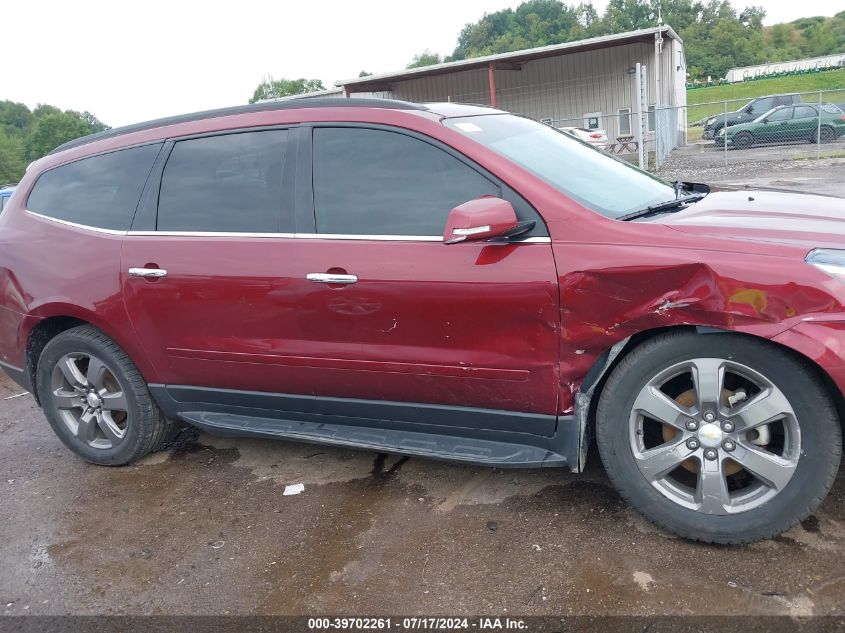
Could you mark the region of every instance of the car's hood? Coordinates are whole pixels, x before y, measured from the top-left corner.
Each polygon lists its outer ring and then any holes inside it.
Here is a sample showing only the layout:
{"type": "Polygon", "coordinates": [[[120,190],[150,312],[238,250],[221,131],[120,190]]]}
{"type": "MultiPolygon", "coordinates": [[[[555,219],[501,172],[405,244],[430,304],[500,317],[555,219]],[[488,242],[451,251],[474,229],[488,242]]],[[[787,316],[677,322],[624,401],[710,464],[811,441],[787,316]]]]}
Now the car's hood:
{"type": "Polygon", "coordinates": [[[659,216],[656,221],[681,232],[699,235],[774,243],[810,249],[817,247],[845,248],[845,198],[804,194],[767,189],[714,189],[708,196],[680,212],[659,216]]]}

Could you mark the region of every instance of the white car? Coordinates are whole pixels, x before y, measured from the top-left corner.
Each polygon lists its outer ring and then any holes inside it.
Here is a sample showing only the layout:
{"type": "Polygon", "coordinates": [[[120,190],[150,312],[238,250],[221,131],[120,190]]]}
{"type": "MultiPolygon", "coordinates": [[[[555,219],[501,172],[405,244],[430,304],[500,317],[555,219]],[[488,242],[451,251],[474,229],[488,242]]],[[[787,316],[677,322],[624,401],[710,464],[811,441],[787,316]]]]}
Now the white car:
{"type": "Polygon", "coordinates": [[[583,141],[600,149],[605,148],[608,143],[608,138],[605,130],[599,129],[591,129],[575,127],[560,127],[559,130],[573,137],[583,141]]]}

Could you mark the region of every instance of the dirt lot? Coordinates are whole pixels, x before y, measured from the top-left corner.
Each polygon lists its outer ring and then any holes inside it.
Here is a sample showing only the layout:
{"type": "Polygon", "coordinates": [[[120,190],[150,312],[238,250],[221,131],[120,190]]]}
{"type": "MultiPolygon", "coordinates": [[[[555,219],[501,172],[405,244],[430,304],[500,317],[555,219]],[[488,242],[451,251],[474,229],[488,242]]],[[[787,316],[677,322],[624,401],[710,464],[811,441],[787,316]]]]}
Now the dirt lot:
{"type": "Polygon", "coordinates": [[[790,614],[840,614],[845,603],[845,477],[841,476],[818,513],[778,539],[740,548],[693,544],[660,532],[627,508],[610,486],[596,456],[583,476],[555,470],[500,471],[273,441],[225,440],[188,433],[181,443],[130,468],[105,468],[86,464],[70,455],[54,436],[30,395],[8,399],[21,391],[4,377],[0,384],[0,569],[0,613],[9,614],[420,614],[790,614]],[[282,496],[284,485],[302,482],[306,490],[297,496],[282,496]]]}
{"type": "MultiPolygon", "coordinates": [[[[626,506],[611,487],[595,454],[582,476],[556,470],[495,470],[281,442],[220,439],[186,432],[175,446],[129,468],[104,468],[86,464],[65,451],[29,395],[13,397],[22,391],[2,376],[0,392],[0,614],[478,614],[840,614],[845,612],[845,472],[817,513],[780,538],[749,546],[721,547],[689,543],[655,529],[626,506]],[[304,482],[303,494],[283,497],[284,486],[304,482]]],[[[746,164],[728,171],[694,162],[695,153],[677,152],[665,171],[670,177],[741,182],[845,195],[845,160],[746,164]]]]}

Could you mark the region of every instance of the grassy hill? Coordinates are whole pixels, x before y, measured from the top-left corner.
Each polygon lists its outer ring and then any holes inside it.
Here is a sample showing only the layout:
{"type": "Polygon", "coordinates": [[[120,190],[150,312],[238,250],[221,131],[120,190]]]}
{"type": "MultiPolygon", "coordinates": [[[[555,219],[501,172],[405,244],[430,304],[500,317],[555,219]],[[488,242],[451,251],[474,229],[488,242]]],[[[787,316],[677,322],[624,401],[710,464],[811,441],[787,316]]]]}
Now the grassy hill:
{"type": "MultiPolygon", "coordinates": [[[[845,103],[845,69],[810,74],[780,77],[687,90],[688,118],[690,123],[700,120],[704,117],[723,112],[725,106],[721,103],[706,103],[728,99],[737,101],[728,103],[728,110],[732,111],[742,106],[744,102],[756,97],[784,93],[803,93],[824,90],[840,90],[841,92],[823,96],[823,100],[838,103],[845,103]]],[[[804,95],[804,101],[815,101],[818,96],[804,95]]]]}

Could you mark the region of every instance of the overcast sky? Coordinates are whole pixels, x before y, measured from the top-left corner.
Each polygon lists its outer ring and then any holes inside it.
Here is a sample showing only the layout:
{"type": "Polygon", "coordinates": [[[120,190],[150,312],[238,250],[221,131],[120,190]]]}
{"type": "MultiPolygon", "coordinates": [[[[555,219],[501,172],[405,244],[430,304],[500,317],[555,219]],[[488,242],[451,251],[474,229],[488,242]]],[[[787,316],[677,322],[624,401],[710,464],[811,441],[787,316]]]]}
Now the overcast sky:
{"type": "MultiPolygon", "coordinates": [[[[31,0],[4,4],[0,34],[0,98],[23,102],[31,107],[44,102],[66,109],[89,110],[108,125],[117,126],[173,114],[246,103],[263,76],[320,78],[328,88],[333,81],[357,76],[360,70],[378,73],[402,69],[414,55],[428,48],[443,55],[452,52],[461,27],[486,13],[520,4],[514,0],[428,0],[414,3],[391,0],[366,0],[335,2],[277,0],[271,3],[252,0],[227,1],[147,0],[143,2],[31,0]]],[[[815,15],[831,15],[845,8],[845,0],[733,0],[737,9],[750,4],[763,4],[768,12],[767,24],[815,15]]],[[[596,0],[594,4],[601,13],[607,0],[596,0]]]]}

